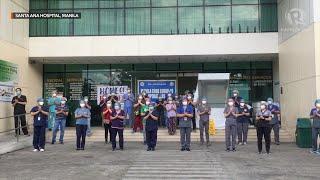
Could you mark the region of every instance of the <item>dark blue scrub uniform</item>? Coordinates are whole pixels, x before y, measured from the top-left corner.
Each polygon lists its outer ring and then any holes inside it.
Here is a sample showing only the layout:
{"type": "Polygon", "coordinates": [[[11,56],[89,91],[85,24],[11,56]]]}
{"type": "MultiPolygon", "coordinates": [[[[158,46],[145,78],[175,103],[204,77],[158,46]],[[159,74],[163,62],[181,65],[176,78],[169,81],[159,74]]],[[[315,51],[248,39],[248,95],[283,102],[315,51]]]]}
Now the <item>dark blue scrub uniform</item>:
{"type": "MultiPolygon", "coordinates": [[[[40,113],[34,116],[34,130],[33,143],[34,149],[44,149],[45,147],[45,132],[47,125],[48,116],[40,112],[40,113]]],[[[39,106],[36,106],[32,108],[30,112],[37,112],[39,108],[39,106]]],[[[46,112],[49,112],[49,108],[45,106],[41,106],[42,110],[46,112]]]]}
{"type": "MultiPolygon", "coordinates": [[[[146,119],[146,139],[148,147],[148,149],[150,149],[154,150],[155,146],[156,148],[157,138],[157,133],[158,127],[159,115],[160,117],[158,110],[154,110],[152,113],[152,115],[158,117],[158,120],[154,120],[150,115],[148,119],[146,119]]],[[[148,111],[147,116],[149,113],[148,111]]]]}

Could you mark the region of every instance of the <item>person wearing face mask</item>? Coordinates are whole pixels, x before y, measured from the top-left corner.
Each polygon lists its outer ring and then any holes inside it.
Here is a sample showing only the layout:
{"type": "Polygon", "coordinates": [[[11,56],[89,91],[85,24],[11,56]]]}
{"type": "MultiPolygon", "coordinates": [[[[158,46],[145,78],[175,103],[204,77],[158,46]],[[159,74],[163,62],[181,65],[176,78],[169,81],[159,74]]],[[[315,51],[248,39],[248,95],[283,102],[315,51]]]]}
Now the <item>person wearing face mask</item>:
{"type": "Polygon", "coordinates": [[[66,124],[66,119],[68,115],[69,111],[69,109],[67,105],[66,104],[66,98],[63,97],[61,100],[62,101],[56,100],[56,117],[53,129],[52,144],[55,144],[56,140],[56,136],[59,129],[60,129],[60,136],[59,140],[60,144],[63,144],[65,128],[66,124]]]}
{"type": "Polygon", "coordinates": [[[119,100],[118,96],[114,93],[116,92],[111,92],[110,96],[108,97],[107,101],[111,101],[112,105],[113,108],[116,102],[117,103],[119,100]]]}
{"type": "Polygon", "coordinates": [[[135,101],[134,108],[134,114],[135,116],[133,129],[133,133],[137,132],[138,128],[141,133],[143,129],[143,127],[141,113],[141,108],[145,105],[145,101],[142,95],[139,95],[136,102],[135,101]]]}
{"type": "MultiPolygon", "coordinates": [[[[86,96],[83,98],[85,103],[85,107],[90,110],[91,116],[92,116],[93,112],[92,114],[92,107],[89,101],[89,97],[87,96],[86,96]]],[[[86,133],[89,138],[92,134],[91,127],[91,121],[92,117],[91,117],[88,119],[88,124],[87,131],[86,133]]]]}
{"type": "Polygon", "coordinates": [[[267,100],[268,104],[267,108],[272,114],[272,119],[270,123],[271,127],[271,132],[272,130],[274,131],[274,135],[275,143],[276,145],[280,145],[279,135],[280,127],[280,123],[279,118],[280,110],[279,106],[275,105],[272,98],[268,98],[267,100]]]}
{"type": "Polygon", "coordinates": [[[15,129],[15,133],[17,136],[20,135],[20,127],[18,130],[19,124],[19,118],[21,125],[23,134],[26,136],[28,136],[28,130],[26,126],[26,115],[25,117],[26,112],[25,107],[27,103],[27,97],[21,94],[21,88],[17,88],[16,91],[16,96],[14,96],[11,103],[14,108],[14,119],[15,129]]]}
{"type": "Polygon", "coordinates": [[[244,99],[241,99],[240,101],[240,105],[238,109],[237,125],[238,139],[238,145],[246,145],[247,143],[248,128],[250,119],[250,111],[248,107],[246,105],[244,99]]]}
{"type": "Polygon", "coordinates": [[[159,126],[166,127],[166,120],[164,112],[165,109],[164,100],[160,94],[159,94],[158,98],[156,102],[156,107],[155,107],[157,110],[159,114],[159,122],[158,120],[159,126]]]}
{"type": "Polygon", "coordinates": [[[33,117],[34,122],[33,124],[34,128],[33,143],[34,150],[32,151],[36,152],[41,151],[39,152],[44,152],[45,146],[45,136],[49,111],[48,107],[44,106],[44,102],[43,98],[38,98],[37,101],[38,105],[33,107],[30,112],[32,117],[33,117]]]}
{"type": "Polygon", "coordinates": [[[106,99],[108,99],[108,95],[106,94],[105,93],[102,97],[102,99],[99,104],[99,106],[101,110],[101,113],[106,106],[106,104],[108,100],[106,99]]]}
{"type": "Polygon", "coordinates": [[[149,98],[149,97],[146,91],[142,91],[141,94],[143,98],[144,99],[149,98]]]}
{"type": "Polygon", "coordinates": [[[116,147],[116,137],[118,133],[119,141],[120,150],[123,150],[124,147],[123,146],[124,141],[123,137],[124,125],[125,113],[121,108],[119,103],[115,103],[114,109],[111,114],[111,120],[112,134],[111,132],[112,138],[112,150],[115,151],[116,147]]]}
{"type": "Polygon", "coordinates": [[[195,133],[196,131],[196,125],[195,112],[196,112],[195,108],[196,104],[193,100],[193,95],[189,92],[187,96],[188,104],[192,107],[193,111],[193,117],[191,118],[192,120],[192,128],[195,133]]]}
{"type": "Polygon", "coordinates": [[[140,114],[142,119],[143,131],[143,137],[144,141],[143,144],[145,145],[147,144],[146,137],[146,127],[145,129],[146,123],[146,119],[144,118],[147,114],[147,113],[149,110],[149,106],[151,103],[149,98],[144,99],[146,100],[145,105],[142,105],[140,114]]]}
{"type": "Polygon", "coordinates": [[[200,118],[199,122],[200,134],[200,142],[202,146],[204,144],[204,140],[203,133],[205,132],[207,146],[210,146],[209,135],[209,119],[211,112],[211,107],[207,104],[207,100],[206,98],[202,98],[201,104],[198,105],[197,110],[199,114],[200,118]]]}
{"type": "Polygon", "coordinates": [[[187,99],[183,99],[182,104],[177,110],[177,117],[179,121],[180,135],[181,151],[190,151],[191,136],[192,124],[193,110],[192,106],[188,104],[188,100],[187,99]]]}
{"type": "Polygon", "coordinates": [[[233,99],[231,98],[229,98],[227,102],[227,106],[224,111],[224,115],[226,119],[225,124],[225,134],[226,150],[228,153],[231,149],[234,153],[236,150],[236,145],[237,127],[237,120],[236,122],[238,111],[238,109],[239,108],[235,107],[235,103],[233,99]]]}
{"type": "Polygon", "coordinates": [[[55,110],[56,106],[55,104],[56,100],[60,100],[57,96],[57,91],[53,91],[52,94],[52,95],[48,100],[49,112],[48,127],[49,131],[51,131],[53,127],[53,123],[54,123],[56,117],[56,113],[55,110]]]}
{"type": "Polygon", "coordinates": [[[170,97],[169,96],[168,101],[165,107],[166,107],[168,123],[168,131],[169,135],[174,135],[176,132],[176,112],[177,108],[175,103],[173,101],[172,97],[170,97]]]}
{"type": "Polygon", "coordinates": [[[111,135],[112,137],[111,132],[112,134],[111,129],[111,117],[112,109],[112,105],[111,101],[108,101],[105,108],[104,107],[103,114],[103,123],[105,131],[105,143],[108,144],[108,134],[110,134],[109,141],[110,142],[112,142],[111,135]]]}
{"type": "Polygon", "coordinates": [[[237,90],[233,90],[232,94],[233,93],[232,99],[234,100],[235,106],[236,107],[238,108],[240,105],[240,100],[243,99],[243,98],[239,96],[239,91],[237,90]]]}
{"type": "Polygon", "coordinates": [[[267,109],[267,104],[265,101],[261,101],[260,106],[260,112],[259,110],[256,114],[256,124],[258,143],[258,151],[260,155],[262,152],[262,139],[264,136],[265,142],[265,146],[267,154],[270,154],[270,147],[271,135],[270,137],[271,132],[270,121],[272,120],[272,116],[271,112],[267,109]]]}
{"type": "Polygon", "coordinates": [[[124,110],[126,114],[126,125],[130,127],[131,129],[133,126],[133,115],[132,111],[133,109],[134,97],[133,93],[132,93],[130,88],[128,88],[126,93],[122,95],[124,96],[122,98],[124,102],[124,110]]]}
{"type": "Polygon", "coordinates": [[[87,108],[86,107],[84,100],[81,100],[80,103],[80,107],[76,109],[75,113],[76,125],[76,133],[77,137],[76,144],[76,150],[84,150],[85,146],[85,142],[87,129],[88,125],[88,120],[90,119],[91,115],[90,110],[87,108]]]}
{"type": "Polygon", "coordinates": [[[317,99],[315,102],[315,107],[311,109],[310,115],[310,119],[312,119],[312,148],[311,153],[320,154],[320,148],[318,146],[318,137],[320,134],[320,99],[317,99]]]}
{"type": "Polygon", "coordinates": [[[152,104],[151,103],[148,107],[148,109],[144,117],[144,120],[146,121],[146,125],[145,127],[146,131],[146,135],[147,147],[148,145],[147,151],[155,151],[155,149],[157,141],[157,134],[158,126],[159,114],[152,104]]]}

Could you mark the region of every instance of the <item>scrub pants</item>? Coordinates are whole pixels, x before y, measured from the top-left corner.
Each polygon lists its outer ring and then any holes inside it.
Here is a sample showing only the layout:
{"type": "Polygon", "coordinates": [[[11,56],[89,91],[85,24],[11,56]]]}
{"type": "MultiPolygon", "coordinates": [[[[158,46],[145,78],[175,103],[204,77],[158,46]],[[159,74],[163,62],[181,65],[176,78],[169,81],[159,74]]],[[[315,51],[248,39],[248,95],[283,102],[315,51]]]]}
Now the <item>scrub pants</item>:
{"type": "Polygon", "coordinates": [[[139,127],[140,132],[141,131],[143,130],[142,118],[139,114],[138,116],[135,116],[135,120],[133,130],[135,133],[139,127]]]}
{"type": "Polygon", "coordinates": [[[169,135],[174,135],[176,132],[176,117],[169,117],[167,118],[168,120],[168,131],[169,135]]]}
{"type": "Polygon", "coordinates": [[[320,127],[312,127],[312,145],[313,151],[317,151],[319,149],[317,141],[318,139],[319,134],[320,136],[320,127]]]}
{"type": "Polygon", "coordinates": [[[50,131],[53,127],[53,125],[55,121],[56,117],[56,113],[54,112],[50,112],[49,115],[48,124],[48,128],[50,131]]]}
{"type": "Polygon", "coordinates": [[[86,133],[87,129],[87,125],[81,125],[77,124],[76,127],[76,132],[77,138],[76,143],[77,149],[84,149],[85,145],[86,133]]]}
{"type": "Polygon", "coordinates": [[[227,119],[225,123],[225,137],[226,147],[228,150],[231,146],[233,150],[234,149],[236,145],[236,137],[237,133],[237,129],[236,125],[237,127],[236,121],[235,119],[229,120],[231,119],[227,119]]]}
{"type": "Polygon", "coordinates": [[[194,132],[196,129],[196,123],[195,114],[192,119],[192,125],[194,132]]]}
{"type": "Polygon", "coordinates": [[[34,126],[33,144],[34,149],[44,149],[45,147],[45,135],[46,127],[44,126],[34,126]]]}
{"type": "Polygon", "coordinates": [[[191,127],[180,127],[180,136],[181,148],[190,148],[191,138],[191,127]]]}
{"type": "Polygon", "coordinates": [[[14,118],[15,122],[14,120],[15,126],[15,131],[16,135],[20,135],[20,127],[18,130],[19,124],[19,120],[20,118],[21,127],[24,135],[28,135],[28,131],[26,125],[26,116],[24,115],[13,114],[16,116],[14,118]]]}
{"type": "Polygon", "coordinates": [[[55,123],[53,129],[53,134],[52,141],[53,143],[56,142],[56,136],[60,126],[60,135],[59,142],[63,142],[65,129],[66,123],[66,119],[61,119],[59,120],[55,120],[55,123]]]}
{"type": "Polygon", "coordinates": [[[146,143],[146,127],[145,129],[146,125],[146,120],[143,119],[143,117],[141,117],[142,119],[142,123],[144,128],[143,129],[143,135],[144,143],[146,143]]]}
{"type": "Polygon", "coordinates": [[[204,137],[203,135],[205,131],[206,141],[208,144],[209,142],[209,121],[200,120],[199,122],[200,134],[200,142],[203,143],[204,143],[204,137]]]}
{"type": "Polygon", "coordinates": [[[261,152],[262,152],[262,140],[263,136],[265,140],[265,146],[267,154],[268,152],[269,154],[270,150],[271,134],[270,136],[271,132],[271,127],[267,126],[265,127],[257,127],[257,133],[258,147],[258,151],[261,152]]]}
{"type": "Polygon", "coordinates": [[[127,127],[132,128],[134,123],[133,122],[132,112],[133,113],[132,111],[133,107],[131,106],[124,106],[124,110],[126,115],[126,125],[127,127]],[[128,116],[129,118],[128,120],[127,118],[128,116]]]}
{"type": "Polygon", "coordinates": [[[92,132],[91,131],[91,118],[88,118],[88,122],[87,133],[86,131],[87,136],[91,136],[92,132]]]}
{"type": "Polygon", "coordinates": [[[148,147],[149,148],[154,148],[156,147],[157,139],[157,129],[152,129],[154,130],[147,130],[146,133],[146,139],[148,147]]]}
{"type": "Polygon", "coordinates": [[[237,127],[238,139],[238,143],[244,143],[244,142],[246,143],[247,142],[248,130],[249,123],[245,122],[244,123],[240,122],[237,122],[237,127]]]}
{"type": "Polygon", "coordinates": [[[116,137],[118,133],[119,139],[119,143],[120,149],[123,149],[124,140],[123,135],[123,131],[124,131],[123,129],[113,128],[112,129],[112,148],[115,149],[116,147],[116,137]]]}
{"type": "Polygon", "coordinates": [[[276,143],[277,143],[281,142],[279,140],[279,138],[280,124],[278,123],[274,124],[272,124],[271,127],[272,131],[273,129],[274,134],[274,138],[276,143]]]}
{"type": "Polygon", "coordinates": [[[108,132],[110,134],[109,141],[112,142],[112,138],[111,140],[112,136],[112,131],[110,122],[109,124],[108,124],[104,123],[105,135],[105,142],[108,142],[108,132]]]}

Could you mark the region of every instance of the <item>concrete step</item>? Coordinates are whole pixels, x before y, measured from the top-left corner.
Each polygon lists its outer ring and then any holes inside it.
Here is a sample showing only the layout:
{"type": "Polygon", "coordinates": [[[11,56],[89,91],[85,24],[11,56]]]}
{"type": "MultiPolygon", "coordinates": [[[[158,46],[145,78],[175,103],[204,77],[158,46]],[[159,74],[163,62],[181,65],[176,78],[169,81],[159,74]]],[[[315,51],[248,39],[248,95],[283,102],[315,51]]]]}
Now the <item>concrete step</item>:
{"type": "MultiPolygon", "coordinates": [[[[180,141],[180,137],[179,130],[178,128],[177,131],[175,135],[168,135],[168,130],[163,128],[158,130],[158,141],[171,142],[176,142],[180,141]]],[[[87,141],[97,142],[102,141],[104,141],[104,129],[101,127],[96,127],[92,128],[93,135],[87,138],[87,141]]],[[[125,129],[124,132],[124,139],[128,142],[143,141],[143,134],[138,132],[133,134],[131,129],[125,129]]],[[[216,134],[210,136],[211,141],[216,142],[224,142],[225,140],[225,131],[223,130],[216,130],[216,134]]],[[[280,132],[280,138],[281,142],[293,142],[293,138],[286,129],[281,129],[280,132]]],[[[74,141],[76,137],[75,130],[75,128],[67,128],[65,132],[65,141],[74,141]]],[[[256,142],[256,130],[254,129],[249,129],[248,136],[248,142],[256,142]]],[[[199,130],[196,131],[198,132],[193,132],[191,133],[191,137],[192,141],[198,142],[200,141],[199,130]]],[[[273,139],[273,132],[272,134],[271,133],[273,139]]]]}

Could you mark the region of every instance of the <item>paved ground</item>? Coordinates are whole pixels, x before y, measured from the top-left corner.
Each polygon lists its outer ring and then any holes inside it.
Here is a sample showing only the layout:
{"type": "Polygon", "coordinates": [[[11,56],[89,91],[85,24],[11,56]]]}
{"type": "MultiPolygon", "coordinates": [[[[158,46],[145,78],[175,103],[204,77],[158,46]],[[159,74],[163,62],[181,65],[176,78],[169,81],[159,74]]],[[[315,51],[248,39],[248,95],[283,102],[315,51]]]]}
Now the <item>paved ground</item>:
{"type": "Polygon", "coordinates": [[[223,143],[214,144],[209,148],[201,147],[197,144],[192,144],[192,152],[180,152],[178,149],[178,143],[165,143],[159,142],[156,152],[147,152],[141,143],[125,143],[125,151],[120,151],[112,152],[110,145],[106,145],[102,143],[96,142],[94,143],[88,143],[85,151],[74,151],[74,144],[68,143],[64,145],[47,145],[45,153],[37,153],[32,152],[32,148],[28,148],[0,156],[0,179],[90,179],[94,180],[99,179],[242,179],[246,180],[251,179],[319,179],[320,173],[320,156],[310,154],[308,149],[299,149],[293,144],[283,144],[279,146],[272,146],[272,155],[257,155],[256,144],[251,144],[239,147],[237,152],[225,152],[223,143]]]}

